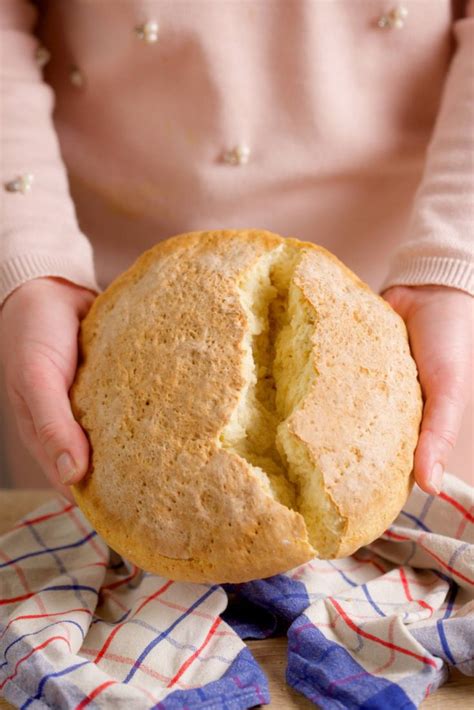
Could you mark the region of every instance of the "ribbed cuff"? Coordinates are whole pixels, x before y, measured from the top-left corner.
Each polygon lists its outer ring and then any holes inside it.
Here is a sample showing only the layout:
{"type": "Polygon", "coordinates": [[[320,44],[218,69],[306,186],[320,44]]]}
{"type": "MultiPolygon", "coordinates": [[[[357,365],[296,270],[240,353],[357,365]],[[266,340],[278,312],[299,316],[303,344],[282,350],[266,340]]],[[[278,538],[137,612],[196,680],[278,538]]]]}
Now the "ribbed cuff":
{"type": "Polygon", "coordinates": [[[0,307],[8,296],[21,285],[36,278],[45,277],[57,277],[62,278],[82,287],[95,291],[100,291],[95,276],[92,264],[83,264],[84,260],[74,256],[45,254],[40,252],[20,255],[0,263],[0,307]]]}
{"type": "Polygon", "coordinates": [[[426,256],[414,257],[405,256],[395,261],[389,274],[383,285],[381,291],[397,285],[415,286],[420,285],[439,285],[458,289],[466,292],[474,296],[474,269],[472,260],[464,260],[447,257],[436,256],[430,257],[426,256]]]}

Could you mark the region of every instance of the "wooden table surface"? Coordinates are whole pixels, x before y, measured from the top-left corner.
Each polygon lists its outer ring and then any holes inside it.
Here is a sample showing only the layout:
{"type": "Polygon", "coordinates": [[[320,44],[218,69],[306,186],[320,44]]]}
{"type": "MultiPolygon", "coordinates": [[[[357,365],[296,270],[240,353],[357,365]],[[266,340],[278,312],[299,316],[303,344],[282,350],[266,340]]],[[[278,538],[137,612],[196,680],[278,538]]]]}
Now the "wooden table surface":
{"type": "MultiPolygon", "coordinates": [[[[286,652],[286,638],[279,638],[249,641],[246,643],[268,677],[272,701],[267,707],[273,710],[286,710],[315,708],[314,704],[287,686],[285,682],[286,652]]],[[[474,707],[474,678],[468,678],[455,670],[446,684],[422,703],[420,707],[424,710],[467,710],[474,707]]],[[[44,490],[11,491],[1,490],[0,495],[0,534],[6,531],[15,523],[17,519],[52,497],[51,491],[44,490]]],[[[0,710],[5,710],[13,707],[0,697],[0,710]]],[[[387,708],[387,710],[398,710],[395,708],[387,708]]]]}

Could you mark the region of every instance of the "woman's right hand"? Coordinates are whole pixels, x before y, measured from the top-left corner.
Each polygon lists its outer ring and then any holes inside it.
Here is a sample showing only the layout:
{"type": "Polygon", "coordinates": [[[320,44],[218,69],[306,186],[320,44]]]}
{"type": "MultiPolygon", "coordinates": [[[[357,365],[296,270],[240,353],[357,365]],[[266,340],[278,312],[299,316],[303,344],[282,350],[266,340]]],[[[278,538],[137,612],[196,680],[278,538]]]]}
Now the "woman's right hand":
{"type": "Polygon", "coordinates": [[[1,352],[7,392],[23,442],[34,458],[38,461],[51,483],[67,497],[71,498],[67,485],[79,481],[87,471],[89,458],[89,447],[87,438],[72,414],[68,393],[76,372],[77,360],[77,338],[80,321],[86,314],[94,299],[94,294],[69,282],[54,278],[37,278],[20,286],[8,297],[1,310],[0,323],[1,352]]]}

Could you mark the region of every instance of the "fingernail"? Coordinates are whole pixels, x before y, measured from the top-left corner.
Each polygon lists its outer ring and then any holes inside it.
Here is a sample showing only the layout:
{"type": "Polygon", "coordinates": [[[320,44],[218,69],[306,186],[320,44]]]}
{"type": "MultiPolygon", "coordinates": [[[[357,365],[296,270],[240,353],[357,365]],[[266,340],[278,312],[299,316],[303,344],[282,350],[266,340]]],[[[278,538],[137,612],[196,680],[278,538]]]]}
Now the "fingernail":
{"type": "Polygon", "coordinates": [[[439,494],[441,490],[442,486],[442,482],[444,471],[443,467],[441,463],[437,462],[433,467],[431,474],[430,481],[437,494],[439,494]]]}
{"type": "Polygon", "coordinates": [[[70,483],[75,476],[77,471],[74,461],[68,452],[63,452],[57,459],[56,466],[59,476],[61,482],[66,485],[70,483]]]}

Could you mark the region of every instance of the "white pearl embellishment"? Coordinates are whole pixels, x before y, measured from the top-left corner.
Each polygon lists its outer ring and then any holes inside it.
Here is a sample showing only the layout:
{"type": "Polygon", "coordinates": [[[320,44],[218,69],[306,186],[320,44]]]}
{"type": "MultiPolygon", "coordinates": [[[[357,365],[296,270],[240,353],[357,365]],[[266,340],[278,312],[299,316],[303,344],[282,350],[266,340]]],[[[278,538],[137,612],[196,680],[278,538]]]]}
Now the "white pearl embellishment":
{"type": "Polygon", "coordinates": [[[400,5],[396,7],[391,10],[386,14],[382,15],[379,19],[377,24],[379,28],[384,29],[400,29],[404,27],[406,18],[408,14],[408,11],[406,7],[400,5]]]}
{"type": "Polygon", "coordinates": [[[9,192],[18,192],[22,194],[25,194],[30,191],[34,180],[34,175],[29,173],[20,176],[10,181],[5,184],[5,189],[9,192]]]}
{"type": "Polygon", "coordinates": [[[247,164],[249,160],[251,151],[247,145],[241,144],[227,151],[223,154],[223,158],[224,162],[234,166],[240,165],[247,164]]]}
{"type": "Polygon", "coordinates": [[[155,20],[151,20],[135,28],[135,34],[142,40],[147,43],[153,43],[157,42],[158,38],[158,34],[159,26],[155,20]]]}
{"type": "Polygon", "coordinates": [[[82,88],[84,85],[84,78],[82,73],[78,67],[71,67],[69,74],[70,83],[77,88],[82,88]]]}
{"type": "Polygon", "coordinates": [[[51,58],[51,54],[47,48],[43,46],[39,46],[36,51],[35,55],[36,63],[41,69],[49,62],[51,58]]]}

